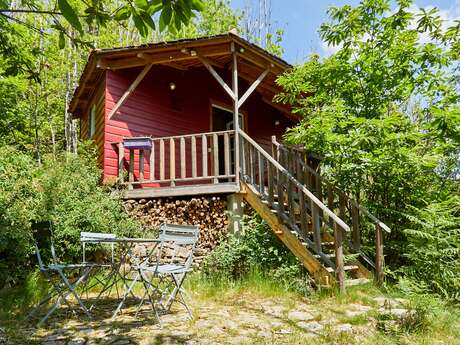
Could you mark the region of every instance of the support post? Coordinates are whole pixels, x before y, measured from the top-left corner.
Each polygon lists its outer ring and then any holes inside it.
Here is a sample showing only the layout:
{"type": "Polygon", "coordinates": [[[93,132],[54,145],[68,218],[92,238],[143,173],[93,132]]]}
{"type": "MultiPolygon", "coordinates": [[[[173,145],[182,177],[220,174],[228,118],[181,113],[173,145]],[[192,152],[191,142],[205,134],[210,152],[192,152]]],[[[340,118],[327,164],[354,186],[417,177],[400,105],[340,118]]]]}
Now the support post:
{"type": "Polygon", "coordinates": [[[123,142],[119,142],[121,143],[118,143],[118,174],[119,182],[122,183],[124,182],[123,170],[124,156],[124,146],[123,142]]]}
{"type": "Polygon", "coordinates": [[[239,121],[239,115],[238,92],[238,76],[237,59],[237,55],[234,42],[231,42],[231,49],[233,58],[232,71],[232,78],[233,76],[232,82],[234,110],[234,121],[235,139],[234,137],[235,143],[235,182],[239,187],[240,173],[240,156],[239,152],[240,150],[239,143],[240,145],[239,136],[239,132],[240,128],[239,121]]]}
{"type": "Polygon", "coordinates": [[[339,228],[338,224],[334,222],[334,245],[335,249],[336,267],[336,278],[338,282],[339,286],[340,293],[343,294],[345,293],[345,275],[344,266],[343,249],[342,238],[343,230],[339,228]]]}
{"type": "Polygon", "coordinates": [[[378,286],[382,285],[384,281],[384,265],[383,242],[383,236],[382,229],[378,223],[375,225],[376,229],[376,255],[375,262],[376,272],[375,281],[378,286]]]}
{"type": "Polygon", "coordinates": [[[240,233],[242,229],[241,225],[241,221],[243,214],[243,195],[240,193],[235,193],[227,196],[227,206],[229,225],[229,231],[233,233],[240,233]]]}

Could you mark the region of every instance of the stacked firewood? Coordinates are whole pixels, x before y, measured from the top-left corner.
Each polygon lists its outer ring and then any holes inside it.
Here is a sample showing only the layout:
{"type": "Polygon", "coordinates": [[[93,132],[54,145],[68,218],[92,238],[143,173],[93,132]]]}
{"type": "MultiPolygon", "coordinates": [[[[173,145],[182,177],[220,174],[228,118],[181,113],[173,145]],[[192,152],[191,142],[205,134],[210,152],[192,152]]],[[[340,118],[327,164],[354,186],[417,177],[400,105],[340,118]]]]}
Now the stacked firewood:
{"type": "Polygon", "coordinates": [[[153,199],[127,200],[124,205],[129,214],[140,222],[146,230],[157,229],[161,223],[186,224],[200,225],[200,237],[195,255],[198,261],[218,244],[221,239],[225,238],[229,222],[227,218],[226,209],[226,202],[225,198],[215,196],[210,198],[200,197],[184,199],[163,198],[153,199]]]}

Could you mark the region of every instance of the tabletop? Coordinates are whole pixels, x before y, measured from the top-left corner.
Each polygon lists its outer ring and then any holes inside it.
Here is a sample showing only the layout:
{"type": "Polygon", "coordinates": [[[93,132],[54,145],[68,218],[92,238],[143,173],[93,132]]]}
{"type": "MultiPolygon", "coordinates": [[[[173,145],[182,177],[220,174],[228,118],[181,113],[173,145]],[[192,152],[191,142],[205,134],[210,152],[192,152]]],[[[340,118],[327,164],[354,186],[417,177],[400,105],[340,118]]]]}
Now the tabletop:
{"type": "Polygon", "coordinates": [[[156,243],[161,242],[161,240],[157,238],[134,238],[126,237],[104,238],[95,238],[88,237],[84,238],[81,238],[80,241],[86,243],[156,243]]]}

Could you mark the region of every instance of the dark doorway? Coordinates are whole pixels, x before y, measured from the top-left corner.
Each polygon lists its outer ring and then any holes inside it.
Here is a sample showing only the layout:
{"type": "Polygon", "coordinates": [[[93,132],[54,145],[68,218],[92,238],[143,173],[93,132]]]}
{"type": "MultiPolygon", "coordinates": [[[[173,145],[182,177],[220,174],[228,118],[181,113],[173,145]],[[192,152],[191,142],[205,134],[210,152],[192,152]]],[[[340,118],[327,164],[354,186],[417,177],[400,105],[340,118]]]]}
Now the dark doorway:
{"type": "MultiPolygon", "coordinates": [[[[219,131],[234,130],[233,111],[224,108],[216,105],[212,105],[212,131],[219,131]]],[[[224,138],[220,135],[218,140],[219,156],[219,175],[225,175],[224,147],[224,138]]],[[[230,161],[231,171],[234,172],[234,136],[231,136],[232,140],[230,142],[230,161]]],[[[239,119],[240,127],[242,127],[243,119],[241,114],[239,114],[239,119]]]]}

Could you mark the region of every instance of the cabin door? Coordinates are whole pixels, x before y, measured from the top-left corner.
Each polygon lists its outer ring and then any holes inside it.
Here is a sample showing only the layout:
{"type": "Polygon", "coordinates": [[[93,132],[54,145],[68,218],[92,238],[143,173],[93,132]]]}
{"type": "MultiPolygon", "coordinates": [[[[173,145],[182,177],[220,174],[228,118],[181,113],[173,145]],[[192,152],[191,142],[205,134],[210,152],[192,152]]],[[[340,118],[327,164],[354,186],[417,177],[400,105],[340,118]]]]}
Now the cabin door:
{"type": "MultiPolygon", "coordinates": [[[[212,131],[221,131],[234,130],[233,111],[220,106],[212,105],[212,131]]],[[[223,136],[219,136],[218,142],[219,152],[219,175],[225,175],[225,164],[224,145],[224,141],[223,136]]],[[[230,159],[231,171],[234,172],[234,154],[235,144],[232,139],[230,142],[230,159]]],[[[243,127],[243,117],[241,113],[239,115],[239,122],[242,129],[243,127]]]]}

